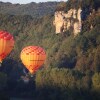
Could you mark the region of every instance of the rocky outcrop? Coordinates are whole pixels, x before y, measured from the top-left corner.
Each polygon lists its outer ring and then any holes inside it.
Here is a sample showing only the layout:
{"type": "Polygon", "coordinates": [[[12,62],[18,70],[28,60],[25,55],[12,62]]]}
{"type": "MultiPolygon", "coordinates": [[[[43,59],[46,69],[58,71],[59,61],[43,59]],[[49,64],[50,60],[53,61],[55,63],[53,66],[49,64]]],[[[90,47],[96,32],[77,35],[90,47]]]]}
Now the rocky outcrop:
{"type": "Polygon", "coordinates": [[[53,23],[55,26],[56,30],[56,34],[66,32],[68,30],[74,31],[73,32],[75,36],[80,32],[81,32],[81,26],[82,28],[81,19],[81,11],[82,11],[80,7],[78,10],[74,9],[70,9],[66,14],[64,11],[56,11],[55,14],[55,19],[53,23]]]}

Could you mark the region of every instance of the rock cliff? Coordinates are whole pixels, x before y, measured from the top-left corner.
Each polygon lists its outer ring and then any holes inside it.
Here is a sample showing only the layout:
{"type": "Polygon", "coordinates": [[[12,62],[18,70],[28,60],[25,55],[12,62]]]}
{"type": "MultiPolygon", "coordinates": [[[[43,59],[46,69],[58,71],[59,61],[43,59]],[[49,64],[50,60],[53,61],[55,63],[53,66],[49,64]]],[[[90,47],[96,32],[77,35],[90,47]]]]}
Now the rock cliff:
{"type": "Polygon", "coordinates": [[[61,33],[63,33],[67,31],[68,30],[74,31],[73,32],[75,36],[80,32],[81,32],[82,25],[81,22],[82,24],[81,17],[81,11],[82,11],[80,7],[78,10],[74,9],[70,9],[66,14],[64,11],[56,11],[55,14],[55,18],[53,23],[55,26],[56,30],[56,34],[61,33]]]}

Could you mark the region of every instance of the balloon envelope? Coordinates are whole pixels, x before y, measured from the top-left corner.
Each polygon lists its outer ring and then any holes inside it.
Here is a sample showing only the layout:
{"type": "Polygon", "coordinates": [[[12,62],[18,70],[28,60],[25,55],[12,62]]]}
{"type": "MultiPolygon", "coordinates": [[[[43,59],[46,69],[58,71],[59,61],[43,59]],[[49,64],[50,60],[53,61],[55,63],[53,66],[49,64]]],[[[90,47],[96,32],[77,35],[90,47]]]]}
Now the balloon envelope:
{"type": "Polygon", "coordinates": [[[5,31],[0,31],[0,61],[1,63],[3,59],[10,53],[14,46],[14,41],[13,36],[9,33],[5,31]]]}
{"type": "Polygon", "coordinates": [[[29,71],[29,72],[33,74],[35,72],[39,69],[44,62],[46,58],[46,54],[43,48],[42,48],[38,46],[27,46],[29,47],[25,47],[22,51],[20,56],[23,63],[29,71]]]}

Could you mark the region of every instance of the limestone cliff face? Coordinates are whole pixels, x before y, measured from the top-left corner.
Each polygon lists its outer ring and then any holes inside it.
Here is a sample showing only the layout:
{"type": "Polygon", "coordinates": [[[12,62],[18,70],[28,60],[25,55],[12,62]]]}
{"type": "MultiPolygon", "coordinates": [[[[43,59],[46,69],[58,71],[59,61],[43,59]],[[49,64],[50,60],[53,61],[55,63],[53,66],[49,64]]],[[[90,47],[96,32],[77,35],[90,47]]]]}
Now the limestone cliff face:
{"type": "Polygon", "coordinates": [[[70,30],[73,31],[73,32],[75,36],[80,32],[81,32],[81,26],[82,28],[81,19],[81,11],[82,11],[80,7],[78,10],[74,9],[70,9],[67,13],[64,13],[64,11],[56,11],[55,14],[55,19],[53,23],[55,26],[56,30],[56,34],[66,32],[66,30],[70,30]]]}

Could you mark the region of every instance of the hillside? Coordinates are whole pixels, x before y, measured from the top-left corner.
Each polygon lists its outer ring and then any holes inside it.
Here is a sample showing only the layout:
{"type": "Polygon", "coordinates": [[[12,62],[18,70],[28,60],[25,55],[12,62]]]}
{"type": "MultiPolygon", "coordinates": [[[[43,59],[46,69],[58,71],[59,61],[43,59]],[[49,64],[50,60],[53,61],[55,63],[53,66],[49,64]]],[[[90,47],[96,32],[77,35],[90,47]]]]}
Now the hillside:
{"type": "MultiPolygon", "coordinates": [[[[30,98],[36,100],[100,100],[100,30],[99,32],[100,24],[100,14],[99,10],[100,6],[93,6],[92,11],[95,9],[95,12],[91,12],[91,14],[87,14],[87,5],[92,0],[85,0],[88,2],[86,3],[85,3],[83,8],[86,7],[84,11],[85,11],[84,16],[86,16],[84,20],[82,20],[82,31],[77,34],[77,36],[74,36],[73,32],[70,30],[68,30],[63,33],[56,34],[55,26],[53,25],[54,17],[52,14],[46,15],[40,18],[35,18],[30,15],[12,15],[5,13],[7,14],[0,14],[0,30],[5,30],[11,33],[14,37],[15,41],[15,45],[13,50],[10,54],[3,62],[0,68],[0,99],[2,100],[6,100],[14,97],[19,98],[30,98]],[[20,60],[20,53],[23,48],[30,45],[37,45],[43,47],[46,51],[47,57],[42,69],[38,70],[32,77],[28,71],[27,76],[24,70],[27,70],[20,60]],[[26,83],[24,82],[23,78],[27,79],[28,77],[29,81],[30,82],[26,83]],[[90,27],[92,23],[93,27],[91,29],[90,27]]],[[[73,7],[71,2],[77,0],[68,0],[68,2],[63,4],[61,3],[56,10],[58,9],[60,10],[64,9],[66,13],[69,8],[73,7]],[[69,7],[67,6],[68,4],[69,2],[69,7]]],[[[80,6],[82,5],[77,4],[80,6]]],[[[91,6],[88,7],[89,9],[91,6]]],[[[100,0],[95,0],[98,1],[100,0]]]]}
{"type": "Polygon", "coordinates": [[[4,14],[17,15],[30,15],[34,17],[41,17],[48,14],[54,14],[54,12],[56,8],[59,3],[57,2],[52,2],[38,3],[33,2],[28,4],[13,4],[8,2],[6,3],[0,2],[0,13],[4,14]]]}

